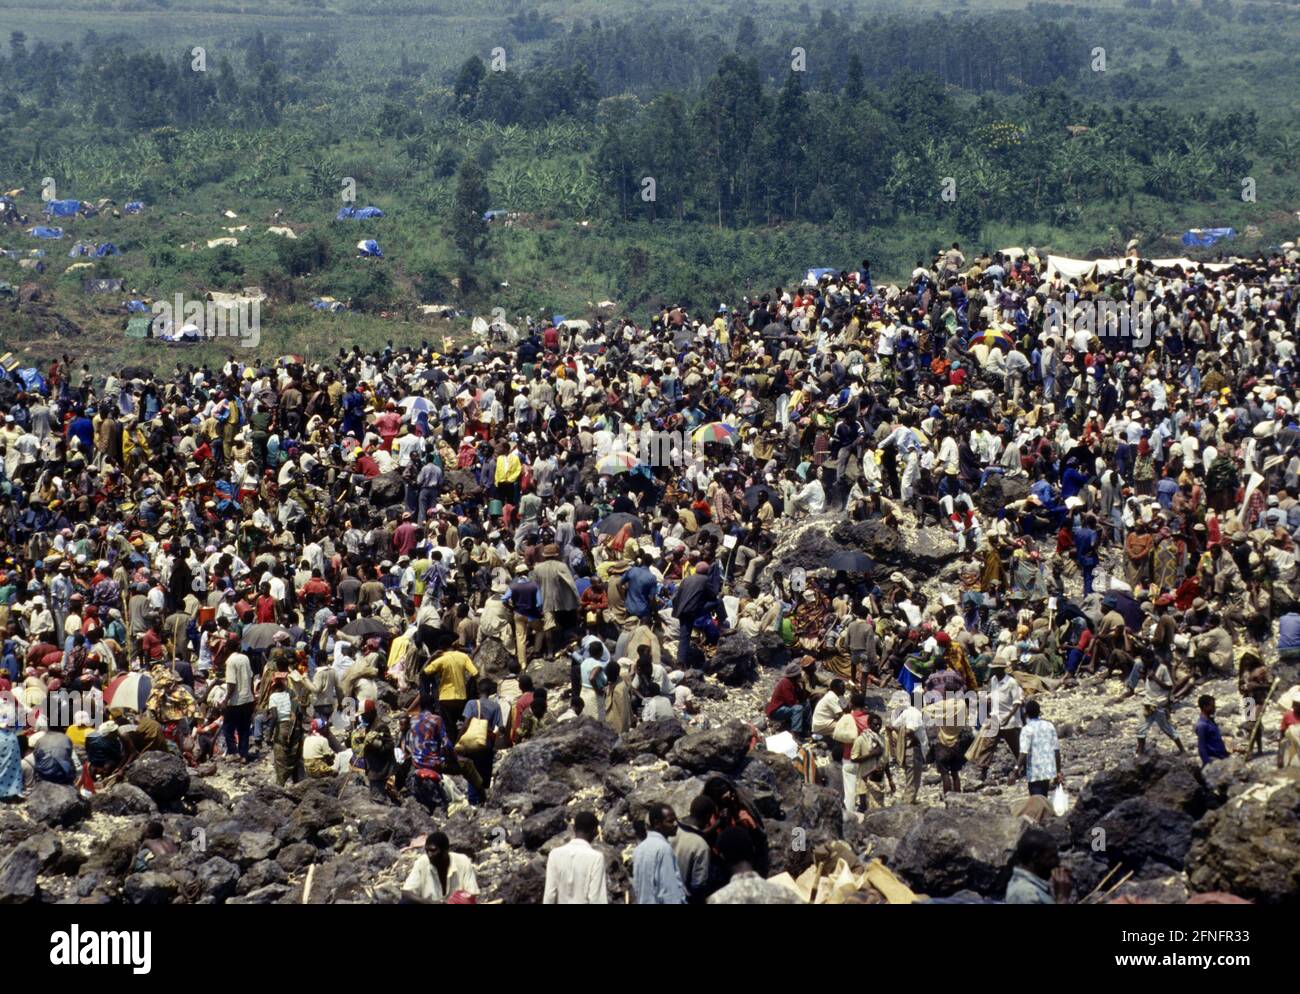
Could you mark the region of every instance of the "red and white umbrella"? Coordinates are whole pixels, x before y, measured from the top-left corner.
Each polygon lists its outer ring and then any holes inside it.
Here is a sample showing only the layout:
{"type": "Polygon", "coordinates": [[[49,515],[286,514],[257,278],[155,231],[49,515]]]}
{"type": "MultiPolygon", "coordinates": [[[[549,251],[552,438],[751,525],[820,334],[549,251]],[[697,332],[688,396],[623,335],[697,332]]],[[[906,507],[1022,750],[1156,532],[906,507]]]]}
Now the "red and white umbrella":
{"type": "Polygon", "coordinates": [[[138,713],[144,712],[152,690],[152,681],[150,675],[144,672],[128,672],[112,679],[104,690],[104,706],[106,710],[128,710],[138,713]]]}

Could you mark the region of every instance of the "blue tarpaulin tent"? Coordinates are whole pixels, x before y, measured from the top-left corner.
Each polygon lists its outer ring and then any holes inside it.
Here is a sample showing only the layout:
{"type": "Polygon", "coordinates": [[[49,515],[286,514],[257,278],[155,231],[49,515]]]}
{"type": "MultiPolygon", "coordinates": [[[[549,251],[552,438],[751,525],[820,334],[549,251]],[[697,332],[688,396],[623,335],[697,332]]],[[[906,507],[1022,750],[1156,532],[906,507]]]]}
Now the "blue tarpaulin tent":
{"type": "Polygon", "coordinates": [[[347,309],[345,304],[339,301],[328,298],[318,298],[310,305],[313,309],[335,313],[343,312],[347,309]]]}
{"type": "Polygon", "coordinates": [[[504,218],[508,212],[503,209],[490,209],[483,214],[484,219],[490,222],[499,218],[504,218]]]}
{"type": "Polygon", "coordinates": [[[120,254],[120,249],[114,244],[110,242],[99,245],[96,249],[94,253],[96,257],[103,257],[120,254]]]}
{"type": "Polygon", "coordinates": [[[127,203],[124,207],[125,212],[129,214],[137,214],[143,209],[144,205],[142,201],[132,201],[127,203]]]}
{"type": "Polygon", "coordinates": [[[46,202],[42,212],[48,216],[57,217],[75,216],[80,208],[81,204],[79,200],[73,199],[53,200],[46,202]]]}
{"type": "Polygon", "coordinates": [[[383,211],[376,207],[370,206],[359,208],[345,206],[339,210],[336,216],[336,220],[359,220],[381,218],[385,216],[383,211]]]}
{"type": "Polygon", "coordinates": [[[383,258],[383,253],[374,239],[360,241],[357,246],[358,250],[363,256],[372,257],[383,258]]]}
{"type": "Polygon", "coordinates": [[[816,267],[808,269],[804,278],[806,282],[817,284],[823,276],[838,274],[838,270],[830,267],[816,267]]]}
{"type": "Polygon", "coordinates": [[[133,313],[148,313],[150,309],[144,301],[132,299],[126,302],[128,312],[133,313]]]}
{"type": "Polygon", "coordinates": [[[1235,229],[1229,228],[1190,229],[1182,235],[1182,245],[1192,247],[1209,247],[1222,240],[1232,239],[1235,235],[1235,229]]]}
{"type": "Polygon", "coordinates": [[[16,377],[22,384],[24,389],[29,392],[47,393],[47,383],[36,368],[25,368],[17,371],[16,377]]]}
{"type": "Polygon", "coordinates": [[[31,237],[49,239],[61,239],[64,235],[63,229],[56,227],[37,226],[29,230],[31,237]]]}
{"type": "Polygon", "coordinates": [[[96,247],[92,244],[88,244],[78,241],[70,250],[68,254],[68,258],[77,258],[92,255],[96,247]]]}

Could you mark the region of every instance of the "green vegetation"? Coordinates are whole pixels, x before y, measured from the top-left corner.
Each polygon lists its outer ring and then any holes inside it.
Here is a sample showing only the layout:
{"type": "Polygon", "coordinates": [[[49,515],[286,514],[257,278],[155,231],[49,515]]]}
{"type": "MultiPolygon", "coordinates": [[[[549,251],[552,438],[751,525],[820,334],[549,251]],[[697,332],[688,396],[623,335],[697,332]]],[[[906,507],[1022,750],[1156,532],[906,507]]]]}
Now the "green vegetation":
{"type": "Polygon", "coordinates": [[[47,250],[43,275],[0,258],[0,281],[39,283],[43,309],[0,306],[0,344],[7,350],[164,362],[223,353],[216,344],[175,352],[123,337],[122,300],[84,294],[81,279],[122,277],[137,298],[262,286],[272,298],[263,313],[264,352],[330,352],[345,344],[430,339],[467,326],[423,318],[420,305],[449,304],[463,311],[582,312],[606,297],[637,313],[666,300],[701,307],[795,279],[810,265],[847,266],[868,257],[881,278],[904,279],[917,260],[956,238],[991,249],[1015,243],[1080,255],[1118,252],[1134,236],[1151,255],[1184,254],[1177,238],[1187,226],[1234,226],[1241,235],[1223,250],[1253,250],[1294,238],[1299,197],[1296,132],[1300,5],[1222,0],[1131,0],[1121,3],[734,3],[397,0],[269,0],[251,11],[227,0],[69,0],[48,11],[31,0],[0,0],[9,38],[0,58],[0,189],[25,188],[16,205],[38,224],[42,181],[52,177],[60,197],[145,201],[141,215],[66,219],[63,241],[37,242],[16,225],[0,225],[0,248],[47,250]],[[358,201],[386,211],[375,221],[334,221],[350,178],[358,201]],[[101,260],[67,259],[72,241],[115,242],[124,254],[101,260]],[[79,340],[53,337],[51,311],[86,330],[79,340]],[[325,315],[309,306],[324,294],[351,302],[351,312],[325,315]],[[360,238],[376,238],[386,258],[357,259],[360,238]],[[236,248],[206,248],[217,237],[238,237],[236,248]],[[266,231],[274,224],[294,228],[296,241],[266,231]],[[1241,198],[1249,176],[1256,199],[1241,198]],[[509,212],[487,223],[487,208],[509,212]]]}

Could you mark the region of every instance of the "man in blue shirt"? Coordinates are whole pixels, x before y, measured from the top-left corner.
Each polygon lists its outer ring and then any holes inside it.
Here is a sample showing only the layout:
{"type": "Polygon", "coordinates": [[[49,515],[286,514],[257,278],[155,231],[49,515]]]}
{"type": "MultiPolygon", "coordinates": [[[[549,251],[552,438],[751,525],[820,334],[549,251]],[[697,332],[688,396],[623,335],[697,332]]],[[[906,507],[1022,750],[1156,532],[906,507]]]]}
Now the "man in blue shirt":
{"type": "Polygon", "coordinates": [[[1282,616],[1279,621],[1279,635],[1278,644],[1279,660],[1288,662],[1300,658],[1300,613],[1293,611],[1282,616]]]}
{"type": "Polygon", "coordinates": [[[1195,728],[1198,752],[1203,766],[1215,760],[1227,758],[1229,754],[1215,717],[1216,703],[1214,696],[1206,694],[1199,697],[1198,704],[1201,713],[1195,728]]]}
{"type": "Polygon", "coordinates": [[[638,618],[647,623],[654,612],[655,599],[659,588],[658,581],[648,566],[649,560],[643,554],[638,560],[638,564],[627,571],[618,586],[624,595],[624,607],[628,614],[638,618]]]}
{"type": "Polygon", "coordinates": [[[1096,529],[1096,518],[1089,514],[1083,525],[1074,529],[1073,535],[1077,561],[1083,577],[1083,595],[1087,596],[1093,592],[1093,575],[1098,562],[1097,546],[1099,542],[1099,536],[1096,529]]]}
{"type": "Polygon", "coordinates": [[[648,828],[646,837],[635,849],[633,855],[633,887],[636,903],[653,905],[666,904],[686,904],[687,898],[674,851],[667,839],[677,832],[676,814],[670,806],[661,803],[651,805],[648,812],[648,828]]]}

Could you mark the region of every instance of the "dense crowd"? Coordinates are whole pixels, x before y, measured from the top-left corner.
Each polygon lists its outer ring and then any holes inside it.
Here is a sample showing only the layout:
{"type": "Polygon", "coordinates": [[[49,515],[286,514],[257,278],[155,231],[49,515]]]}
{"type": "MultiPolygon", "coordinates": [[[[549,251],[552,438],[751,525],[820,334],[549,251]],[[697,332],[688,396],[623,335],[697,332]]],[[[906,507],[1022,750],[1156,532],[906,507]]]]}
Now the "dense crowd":
{"type": "MultiPolygon", "coordinates": [[[[691,729],[708,727],[700,673],[731,633],[778,636],[792,656],[753,722],[755,746],[783,750],[810,780],[836,769],[847,813],[918,800],[925,769],[938,768],[943,792],[980,789],[1005,742],[1014,779],[1046,799],[1062,778],[1056,729],[1041,716],[1039,696],[1114,673],[1144,711],[1137,751],[1153,729],[1206,762],[1275,746],[1277,765],[1300,763],[1300,695],[1289,693],[1300,652],[1296,535],[1300,533],[1300,413],[1297,408],[1295,249],[1213,268],[1160,267],[1133,254],[1119,270],[1064,278],[1033,251],[966,257],[956,244],[898,286],[876,284],[868,264],[696,313],[668,306],[640,326],[629,318],[492,327],[461,351],[393,347],[314,363],[295,358],[97,377],[66,359],[48,367],[41,391],[1,385],[0,796],[18,801],[37,779],[103,789],[147,751],[177,752],[197,770],[269,756],[276,781],[355,776],[381,804],[409,795],[435,811],[486,801],[499,755],[562,721],[594,718],[623,733],[640,723],[675,718],[691,729]],[[941,586],[853,551],[817,570],[783,568],[780,544],[798,525],[828,518],[939,530],[960,562],[959,582],[941,586]],[[1203,682],[1234,677],[1254,723],[1224,735],[1203,682]],[[1099,301],[1143,312],[1154,332],[1145,347],[1090,319],[1099,301]],[[640,461],[619,443],[631,432],[691,440],[676,458],[640,461]],[[1182,698],[1198,700],[1194,728],[1174,712],[1182,698]]],[[[766,879],[762,820],[728,779],[716,777],[688,813],[652,808],[632,865],[638,902],[782,900],[789,893],[766,879]]],[[[593,814],[577,813],[572,841],[554,852],[546,900],[604,900],[593,814]]],[[[472,863],[436,832],[405,889],[412,900],[466,899],[477,891],[472,863]]],[[[1030,836],[1008,899],[1052,901],[1050,847],[1030,836]]]]}

